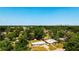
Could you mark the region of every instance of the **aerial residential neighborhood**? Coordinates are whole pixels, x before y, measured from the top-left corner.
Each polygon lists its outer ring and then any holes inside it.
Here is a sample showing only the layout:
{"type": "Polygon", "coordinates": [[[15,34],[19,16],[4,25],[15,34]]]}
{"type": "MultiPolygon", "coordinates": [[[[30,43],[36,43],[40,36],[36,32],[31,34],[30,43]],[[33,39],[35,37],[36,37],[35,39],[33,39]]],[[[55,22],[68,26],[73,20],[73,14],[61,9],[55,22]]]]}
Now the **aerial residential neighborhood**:
{"type": "Polygon", "coordinates": [[[79,29],[79,26],[0,26],[0,50],[3,51],[69,51],[78,50],[78,46],[77,48],[78,44],[79,36],[79,31],[78,33],[79,29]]]}

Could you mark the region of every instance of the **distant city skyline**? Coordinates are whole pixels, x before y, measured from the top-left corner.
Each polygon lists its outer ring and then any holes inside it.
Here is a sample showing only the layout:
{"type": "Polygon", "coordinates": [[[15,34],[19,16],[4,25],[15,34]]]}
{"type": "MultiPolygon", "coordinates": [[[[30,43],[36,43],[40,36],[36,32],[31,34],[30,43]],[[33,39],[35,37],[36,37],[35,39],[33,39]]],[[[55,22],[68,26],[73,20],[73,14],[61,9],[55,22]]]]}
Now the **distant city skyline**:
{"type": "Polygon", "coordinates": [[[77,7],[0,7],[0,25],[79,25],[79,8],[77,7]]]}

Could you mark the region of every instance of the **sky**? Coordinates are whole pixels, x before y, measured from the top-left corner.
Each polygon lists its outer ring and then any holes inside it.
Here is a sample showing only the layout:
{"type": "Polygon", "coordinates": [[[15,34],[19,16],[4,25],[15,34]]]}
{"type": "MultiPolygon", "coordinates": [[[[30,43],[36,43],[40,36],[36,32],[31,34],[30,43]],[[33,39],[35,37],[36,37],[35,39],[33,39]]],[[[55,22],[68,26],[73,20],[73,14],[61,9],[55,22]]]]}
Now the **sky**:
{"type": "Polygon", "coordinates": [[[79,7],[0,7],[0,25],[79,25],[79,7]]]}

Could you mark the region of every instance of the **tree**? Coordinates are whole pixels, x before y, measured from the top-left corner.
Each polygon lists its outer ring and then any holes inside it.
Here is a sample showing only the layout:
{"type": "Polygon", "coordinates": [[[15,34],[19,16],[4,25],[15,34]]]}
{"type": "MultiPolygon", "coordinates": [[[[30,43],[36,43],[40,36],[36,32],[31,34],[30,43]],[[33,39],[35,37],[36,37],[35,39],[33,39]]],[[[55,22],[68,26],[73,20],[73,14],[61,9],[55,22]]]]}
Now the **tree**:
{"type": "Polygon", "coordinates": [[[11,45],[11,42],[8,40],[2,40],[4,41],[0,41],[0,50],[3,51],[11,51],[13,49],[11,45]]]}
{"type": "Polygon", "coordinates": [[[7,32],[9,33],[5,36],[12,40],[15,36],[16,38],[16,32],[7,32]]]}
{"type": "Polygon", "coordinates": [[[79,51],[79,34],[75,34],[66,42],[65,42],[64,46],[65,50],[70,51],[79,51]]]}
{"type": "Polygon", "coordinates": [[[42,27],[36,27],[34,31],[35,33],[35,38],[39,40],[41,40],[45,35],[43,31],[44,31],[44,28],[42,27]]]}
{"type": "Polygon", "coordinates": [[[30,50],[30,48],[28,46],[28,42],[26,34],[26,32],[22,32],[19,34],[18,41],[16,39],[15,44],[15,46],[14,50],[17,51],[21,51],[30,50]]]}
{"type": "Polygon", "coordinates": [[[15,46],[14,50],[17,51],[22,51],[29,50],[31,49],[27,46],[28,44],[28,40],[24,38],[26,37],[22,35],[19,37],[19,41],[17,42],[16,40],[15,45],[15,46]]]}

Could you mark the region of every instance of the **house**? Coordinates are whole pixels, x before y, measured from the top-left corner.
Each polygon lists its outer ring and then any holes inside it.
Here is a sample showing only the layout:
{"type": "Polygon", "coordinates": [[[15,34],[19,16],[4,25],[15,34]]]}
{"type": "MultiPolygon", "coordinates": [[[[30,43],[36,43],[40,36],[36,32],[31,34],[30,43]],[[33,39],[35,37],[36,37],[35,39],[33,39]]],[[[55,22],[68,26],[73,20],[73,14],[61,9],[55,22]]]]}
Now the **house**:
{"type": "Polygon", "coordinates": [[[32,46],[38,46],[46,44],[44,41],[38,41],[40,42],[36,42],[32,43],[32,46]]]}
{"type": "Polygon", "coordinates": [[[57,41],[53,39],[49,39],[45,41],[48,43],[51,44],[58,42],[57,41]]]}
{"type": "Polygon", "coordinates": [[[67,39],[65,38],[59,38],[59,40],[64,41],[67,39]]]}

